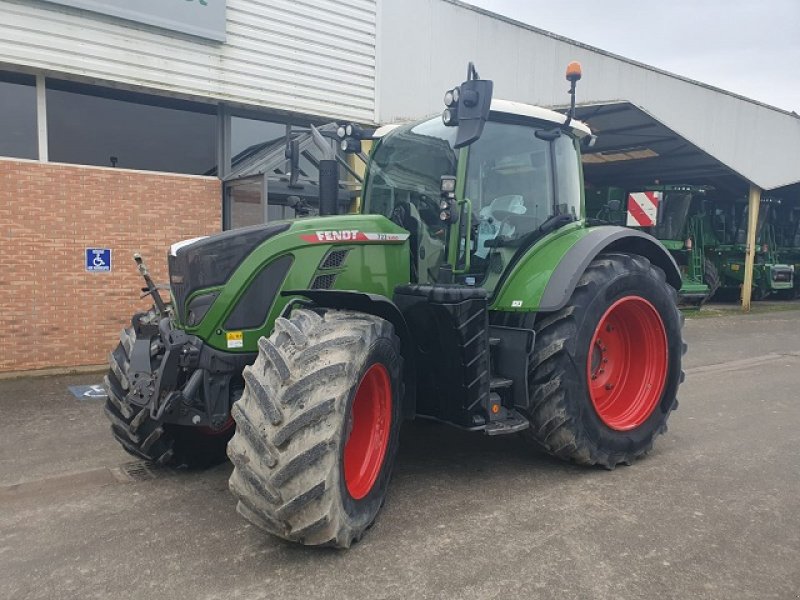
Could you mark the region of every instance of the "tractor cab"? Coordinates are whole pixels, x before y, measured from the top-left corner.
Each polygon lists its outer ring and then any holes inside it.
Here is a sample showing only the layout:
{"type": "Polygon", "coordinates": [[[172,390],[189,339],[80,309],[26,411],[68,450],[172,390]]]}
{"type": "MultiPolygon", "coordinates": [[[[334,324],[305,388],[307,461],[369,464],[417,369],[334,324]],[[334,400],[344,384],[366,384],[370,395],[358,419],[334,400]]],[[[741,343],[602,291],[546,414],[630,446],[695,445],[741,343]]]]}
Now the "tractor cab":
{"type": "Polygon", "coordinates": [[[494,99],[480,139],[457,150],[457,131],[438,118],[394,128],[379,140],[370,159],[364,190],[364,212],[385,216],[411,233],[412,279],[415,283],[432,283],[440,280],[440,267],[450,258],[454,281],[492,289],[518,249],[528,246],[552,228],[578,221],[582,213],[580,140],[590,135],[589,128],[574,120],[567,129],[562,129],[564,115],[552,111],[518,103],[494,99]],[[451,209],[448,199],[450,193],[454,201],[451,209]]]}
{"type": "Polygon", "coordinates": [[[695,214],[702,212],[702,200],[705,194],[705,190],[701,188],[694,188],[687,186],[665,186],[658,211],[658,219],[651,232],[658,240],[686,240],[686,228],[690,213],[695,214]]]}

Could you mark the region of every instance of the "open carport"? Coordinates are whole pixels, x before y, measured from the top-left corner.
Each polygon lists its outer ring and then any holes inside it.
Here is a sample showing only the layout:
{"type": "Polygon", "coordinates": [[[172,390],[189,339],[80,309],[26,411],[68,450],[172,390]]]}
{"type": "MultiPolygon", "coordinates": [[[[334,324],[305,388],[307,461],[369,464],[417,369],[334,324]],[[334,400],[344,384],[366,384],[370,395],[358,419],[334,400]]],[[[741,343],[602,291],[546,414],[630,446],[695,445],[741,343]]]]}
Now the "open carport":
{"type": "MultiPolygon", "coordinates": [[[[597,138],[593,146],[583,151],[584,176],[588,185],[594,187],[617,186],[630,189],[669,184],[706,186],[717,190],[731,198],[748,196],[746,218],[746,260],[741,299],[743,308],[749,310],[752,291],[758,223],[762,198],[766,194],[797,205],[799,187],[795,182],[800,176],[800,168],[781,167],[776,171],[769,155],[781,149],[755,137],[744,150],[751,155],[746,161],[736,161],[736,168],[715,155],[709,148],[682,135],[646,109],[627,101],[586,103],[577,108],[577,118],[589,124],[597,138]]],[[[787,119],[787,125],[796,125],[797,115],[761,106],[787,119]]]]}

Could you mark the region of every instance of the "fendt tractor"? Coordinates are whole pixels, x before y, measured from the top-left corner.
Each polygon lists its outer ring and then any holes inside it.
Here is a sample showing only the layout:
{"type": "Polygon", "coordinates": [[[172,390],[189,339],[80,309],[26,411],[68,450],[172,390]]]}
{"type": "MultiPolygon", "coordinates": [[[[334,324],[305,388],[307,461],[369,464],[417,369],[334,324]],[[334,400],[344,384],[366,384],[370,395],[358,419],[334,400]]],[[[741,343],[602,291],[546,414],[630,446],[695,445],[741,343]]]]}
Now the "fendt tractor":
{"type": "Polygon", "coordinates": [[[588,214],[608,223],[638,228],[651,234],[667,248],[676,260],[682,274],[682,284],[678,294],[680,301],[685,304],[701,305],[711,298],[720,286],[720,277],[715,264],[705,256],[706,244],[714,245],[715,241],[708,227],[705,209],[707,188],[689,185],[656,185],[626,192],[620,188],[612,187],[594,189],[587,197],[588,214]]]}
{"type": "Polygon", "coordinates": [[[202,465],[223,459],[225,447],[234,467],[229,483],[243,517],[269,533],[304,544],[347,547],[361,538],[384,504],[403,420],[423,417],[489,435],[524,434],[531,443],[564,460],[611,469],[644,456],[665,428],[682,378],[682,320],[675,303],[682,276],[672,256],[652,237],[634,229],[599,225],[585,218],[580,147],[592,141],[590,129],[573,119],[579,64],[569,64],[571,107],[567,115],[528,105],[492,99],[493,81],[480,79],[471,63],[466,81],[446,93],[443,116],[373,132],[349,124],[339,127],[340,147],[359,154],[363,139],[373,139],[358,214],[335,214],[336,188],[325,165],[320,167],[319,216],[238,229],[173,245],[168,254],[171,301],[163,301],[149,275],[145,279],[156,304],[151,311],[135,315],[111,356],[106,411],[115,437],[130,454],[162,464],[202,465]]]}

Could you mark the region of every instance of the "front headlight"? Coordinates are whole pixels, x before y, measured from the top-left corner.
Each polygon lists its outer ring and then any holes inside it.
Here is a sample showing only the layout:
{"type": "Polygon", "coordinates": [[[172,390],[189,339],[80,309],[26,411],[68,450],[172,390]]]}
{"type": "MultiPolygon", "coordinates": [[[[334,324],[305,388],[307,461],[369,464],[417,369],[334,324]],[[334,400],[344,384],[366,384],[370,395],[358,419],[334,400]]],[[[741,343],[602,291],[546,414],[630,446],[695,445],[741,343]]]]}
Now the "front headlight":
{"type": "Polygon", "coordinates": [[[186,326],[198,326],[219,295],[219,291],[215,291],[198,295],[192,298],[187,305],[186,320],[186,326]]]}

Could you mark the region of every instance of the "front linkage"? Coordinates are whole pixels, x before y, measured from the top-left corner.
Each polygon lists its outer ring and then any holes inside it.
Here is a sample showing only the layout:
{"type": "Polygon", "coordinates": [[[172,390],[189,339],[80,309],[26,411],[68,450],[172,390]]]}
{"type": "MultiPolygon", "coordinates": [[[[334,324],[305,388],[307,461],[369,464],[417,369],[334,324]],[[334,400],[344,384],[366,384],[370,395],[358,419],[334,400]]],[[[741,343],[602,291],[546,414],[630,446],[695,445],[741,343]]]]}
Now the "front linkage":
{"type": "Polygon", "coordinates": [[[121,332],[119,345],[110,356],[110,370],[106,378],[108,397],[106,413],[111,421],[113,433],[127,451],[137,457],[162,463],[208,464],[224,459],[224,444],[234,429],[229,407],[243,392],[241,373],[245,365],[255,361],[255,353],[233,354],[214,349],[200,339],[173,326],[171,306],[162,299],[158,288],[151,279],[141,256],[134,256],[146,284],[143,296],[152,295],[155,304],[150,311],[134,315],[130,326],[121,332]],[[209,443],[209,438],[216,439],[218,443],[209,443]]]}
{"type": "Polygon", "coordinates": [[[130,388],[127,399],[131,404],[149,409],[150,419],[185,425],[208,426],[216,430],[221,429],[228,420],[232,379],[242,371],[243,367],[255,360],[255,354],[234,354],[222,352],[207,345],[199,338],[172,327],[170,317],[151,312],[137,315],[132,319],[133,336],[128,373],[130,388]]]}

